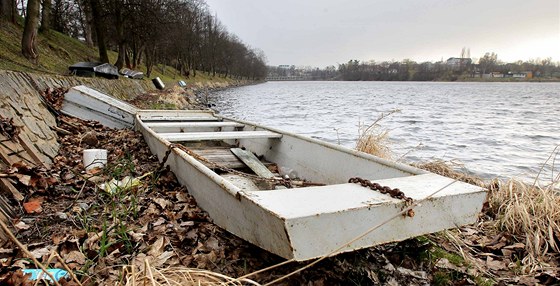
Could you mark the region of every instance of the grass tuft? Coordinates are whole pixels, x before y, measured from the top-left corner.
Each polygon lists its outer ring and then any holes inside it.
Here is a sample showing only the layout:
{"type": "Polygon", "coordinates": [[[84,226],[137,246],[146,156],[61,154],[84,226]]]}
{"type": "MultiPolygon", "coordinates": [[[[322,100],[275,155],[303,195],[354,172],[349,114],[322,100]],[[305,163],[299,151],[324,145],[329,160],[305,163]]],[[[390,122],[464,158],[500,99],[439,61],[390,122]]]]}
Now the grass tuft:
{"type": "Polygon", "coordinates": [[[161,269],[151,266],[146,259],[143,269],[139,271],[133,266],[124,266],[123,277],[124,281],[121,285],[129,286],[144,285],[180,285],[191,286],[206,285],[210,286],[217,285],[230,285],[234,286],[239,285],[259,285],[261,284],[248,279],[237,279],[229,277],[225,275],[210,271],[184,267],[170,267],[161,269]]]}
{"type": "MultiPolygon", "coordinates": [[[[520,262],[519,269],[519,274],[528,274],[547,268],[547,261],[560,252],[560,188],[560,174],[552,175],[553,181],[544,186],[539,185],[538,176],[533,184],[514,179],[502,180],[496,179],[486,184],[480,179],[465,173],[464,168],[456,169],[463,166],[438,160],[433,162],[417,164],[415,166],[441,175],[484,187],[489,190],[488,197],[488,204],[485,213],[492,219],[481,224],[482,231],[487,232],[499,231],[509,233],[516,241],[525,244],[525,252],[520,262]]],[[[477,264],[470,254],[477,252],[459,238],[448,231],[448,238],[457,248],[469,263],[477,264]]],[[[560,150],[558,146],[541,169],[545,169],[547,163],[552,161],[550,169],[554,170],[554,162],[560,150]]]]}
{"type": "Polygon", "coordinates": [[[454,179],[471,184],[479,186],[484,186],[485,184],[483,180],[473,175],[469,175],[467,171],[464,166],[460,163],[456,161],[444,161],[439,159],[434,161],[419,163],[412,163],[413,166],[433,173],[454,179]]]}
{"type": "Polygon", "coordinates": [[[490,189],[489,200],[490,211],[496,215],[496,219],[497,227],[510,233],[523,240],[526,246],[527,256],[522,260],[522,264],[530,269],[523,269],[525,273],[529,273],[539,268],[541,262],[547,260],[548,253],[560,253],[560,248],[558,244],[560,240],[560,196],[558,196],[558,190],[553,186],[558,185],[559,181],[544,188],[537,185],[530,185],[514,179],[506,181],[495,181],[493,185],[490,189]]]}
{"type": "Polygon", "coordinates": [[[389,147],[388,131],[381,128],[379,124],[382,120],[395,113],[401,112],[399,110],[393,110],[387,113],[382,113],[372,124],[368,125],[360,122],[358,128],[359,133],[355,149],[359,151],[373,155],[381,158],[388,159],[392,159],[392,153],[389,147]]]}

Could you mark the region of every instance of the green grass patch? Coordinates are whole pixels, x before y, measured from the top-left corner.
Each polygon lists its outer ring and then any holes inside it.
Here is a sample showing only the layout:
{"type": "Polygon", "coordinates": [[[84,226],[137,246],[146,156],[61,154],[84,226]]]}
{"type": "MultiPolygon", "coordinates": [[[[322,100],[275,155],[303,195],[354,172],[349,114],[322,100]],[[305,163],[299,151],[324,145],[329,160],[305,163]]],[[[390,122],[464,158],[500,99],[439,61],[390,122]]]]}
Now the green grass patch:
{"type": "Polygon", "coordinates": [[[466,266],[466,263],[462,256],[449,252],[439,247],[435,246],[434,246],[431,251],[432,261],[436,261],[443,258],[447,259],[449,262],[457,266],[466,266]]]}
{"type": "Polygon", "coordinates": [[[166,110],[174,110],[179,109],[175,104],[169,103],[165,103],[167,102],[161,103],[157,102],[150,105],[148,109],[166,110]]]}

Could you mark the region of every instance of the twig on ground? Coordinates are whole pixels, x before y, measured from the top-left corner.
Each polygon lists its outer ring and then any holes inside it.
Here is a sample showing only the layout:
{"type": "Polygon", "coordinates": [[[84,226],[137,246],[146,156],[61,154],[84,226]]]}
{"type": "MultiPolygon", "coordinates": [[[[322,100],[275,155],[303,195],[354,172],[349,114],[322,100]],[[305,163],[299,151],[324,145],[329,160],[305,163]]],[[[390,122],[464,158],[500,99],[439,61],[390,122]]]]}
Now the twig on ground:
{"type": "Polygon", "coordinates": [[[39,262],[27,249],[15,236],[7,226],[1,219],[0,222],[0,226],[8,237],[17,245],[23,253],[34,262],[36,266],[40,268],[44,273],[50,277],[55,285],[60,286],[58,282],[50,272],[48,272],[44,265],[39,262]]]}

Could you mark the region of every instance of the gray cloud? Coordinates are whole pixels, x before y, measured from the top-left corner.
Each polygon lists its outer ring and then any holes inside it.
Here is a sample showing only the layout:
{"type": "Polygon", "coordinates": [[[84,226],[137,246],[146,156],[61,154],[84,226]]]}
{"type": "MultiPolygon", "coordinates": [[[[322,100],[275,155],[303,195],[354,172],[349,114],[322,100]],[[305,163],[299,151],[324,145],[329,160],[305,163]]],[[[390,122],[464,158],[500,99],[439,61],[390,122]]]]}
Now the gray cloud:
{"type": "Polygon", "coordinates": [[[480,57],[486,52],[496,52],[501,60],[510,61],[549,57],[560,61],[560,0],[523,1],[517,0],[494,0],[490,1],[476,0],[424,0],[420,1],[408,0],[395,1],[379,0],[358,0],[350,1],[316,0],[253,1],[245,0],[206,0],[208,4],[225,26],[249,45],[264,50],[271,65],[287,64],[321,66],[345,62],[351,59],[378,61],[409,58],[418,61],[432,61],[459,55],[463,47],[470,48],[472,57],[480,57]]]}

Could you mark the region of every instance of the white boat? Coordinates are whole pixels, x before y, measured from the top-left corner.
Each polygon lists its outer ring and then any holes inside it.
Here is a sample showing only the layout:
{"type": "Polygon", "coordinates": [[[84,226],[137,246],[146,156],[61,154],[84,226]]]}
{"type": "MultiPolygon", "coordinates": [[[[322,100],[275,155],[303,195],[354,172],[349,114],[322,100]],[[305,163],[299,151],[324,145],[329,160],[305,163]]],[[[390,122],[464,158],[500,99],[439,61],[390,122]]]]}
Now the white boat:
{"type": "MultiPolygon", "coordinates": [[[[486,191],[482,188],[373,156],[340,146],[247,122],[226,118],[207,111],[186,111],[136,110],[119,105],[119,111],[135,112],[135,128],[142,133],[152,152],[166,161],[179,180],[218,226],[262,248],[287,259],[304,260],[406,239],[476,222],[486,197],[486,191]],[[366,179],[392,190],[398,187],[401,199],[349,181],[356,177],[366,179]],[[420,202],[408,216],[398,215],[412,203],[420,202]],[[283,179],[286,175],[291,176],[289,180],[283,179]]],[[[109,107],[114,100],[100,100],[100,113],[117,107],[109,107]]],[[[92,95],[83,89],[70,92],[92,95]]],[[[95,113],[96,106],[88,106],[87,111],[95,113]]],[[[80,117],[87,119],[87,112],[80,112],[80,117]]]]}

